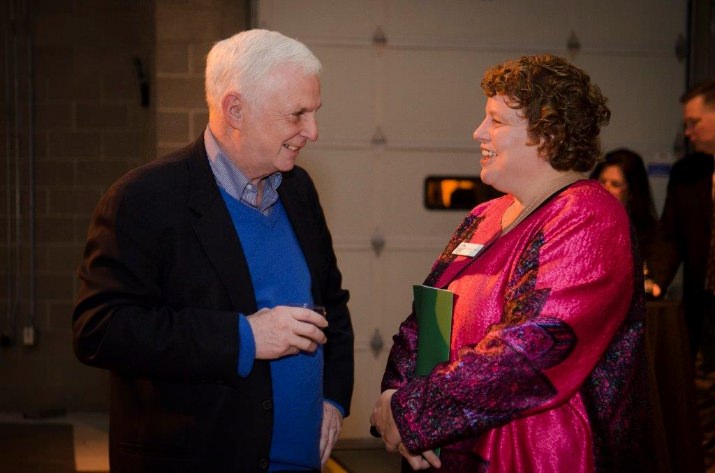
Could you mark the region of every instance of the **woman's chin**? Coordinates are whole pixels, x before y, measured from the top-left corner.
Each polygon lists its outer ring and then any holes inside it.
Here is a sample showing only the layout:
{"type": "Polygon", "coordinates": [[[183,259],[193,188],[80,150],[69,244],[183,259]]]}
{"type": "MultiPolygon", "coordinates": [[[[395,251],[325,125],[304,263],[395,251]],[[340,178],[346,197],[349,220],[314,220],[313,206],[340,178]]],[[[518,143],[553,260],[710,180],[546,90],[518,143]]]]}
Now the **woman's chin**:
{"type": "Polygon", "coordinates": [[[487,169],[483,168],[482,169],[480,173],[480,177],[481,181],[485,184],[496,188],[492,174],[487,169]]]}

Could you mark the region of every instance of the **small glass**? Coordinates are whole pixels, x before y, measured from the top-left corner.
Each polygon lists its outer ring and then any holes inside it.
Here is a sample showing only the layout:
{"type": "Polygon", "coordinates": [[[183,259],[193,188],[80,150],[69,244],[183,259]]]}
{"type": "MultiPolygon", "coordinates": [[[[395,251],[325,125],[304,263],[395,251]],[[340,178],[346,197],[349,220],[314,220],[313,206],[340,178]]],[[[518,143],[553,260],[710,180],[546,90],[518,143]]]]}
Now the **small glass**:
{"type": "Polygon", "coordinates": [[[299,307],[308,309],[313,311],[325,317],[327,316],[327,312],[325,307],[321,305],[317,305],[306,303],[289,303],[285,306],[295,307],[299,307]]]}

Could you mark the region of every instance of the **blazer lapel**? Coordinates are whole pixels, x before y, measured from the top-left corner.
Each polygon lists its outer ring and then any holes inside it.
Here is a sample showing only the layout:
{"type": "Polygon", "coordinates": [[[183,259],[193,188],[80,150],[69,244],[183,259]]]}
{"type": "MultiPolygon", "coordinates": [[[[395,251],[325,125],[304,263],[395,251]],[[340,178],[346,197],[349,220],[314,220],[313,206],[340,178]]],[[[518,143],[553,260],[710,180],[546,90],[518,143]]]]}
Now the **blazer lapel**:
{"type": "Polygon", "coordinates": [[[191,187],[188,206],[199,215],[194,227],[196,235],[226,290],[234,309],[247,314],[253,313],[257,310],[254,290],[251,280],[248,265],[232,221],[221,196],[206,155],[203,136],[196,143],[189,164],[191,187]]]}

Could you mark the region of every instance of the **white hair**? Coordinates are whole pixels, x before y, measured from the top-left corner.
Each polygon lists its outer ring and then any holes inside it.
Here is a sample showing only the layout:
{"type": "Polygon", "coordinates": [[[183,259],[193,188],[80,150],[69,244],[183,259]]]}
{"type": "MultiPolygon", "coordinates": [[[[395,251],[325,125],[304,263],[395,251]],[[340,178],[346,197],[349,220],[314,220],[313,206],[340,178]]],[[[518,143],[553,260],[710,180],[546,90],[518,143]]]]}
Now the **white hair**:
{"type": "Polygon", "coordinates": [[[266,77],[274,67],[287,64],[296,66],[307,75],[319,75],[321,68],[320,62],[305,45],[278,32],[260,29],[252,29],[215,43],[207,57],[205,77],[205,85],[206,99],[210,110],[220,108],[220,103],[226,91],[234,91],[242,94],[246,100],[255,100],[260,90],[259,85],[265,82],[266,77]]]}

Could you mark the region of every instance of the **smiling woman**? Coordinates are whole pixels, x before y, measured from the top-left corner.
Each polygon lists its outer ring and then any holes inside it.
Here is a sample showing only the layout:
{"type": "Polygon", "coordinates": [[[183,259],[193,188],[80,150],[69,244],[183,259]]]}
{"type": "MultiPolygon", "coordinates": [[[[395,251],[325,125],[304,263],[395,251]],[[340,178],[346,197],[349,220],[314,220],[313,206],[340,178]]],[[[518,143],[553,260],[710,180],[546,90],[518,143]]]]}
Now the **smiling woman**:
{"type": "Polygon", "coordinates": [[[371,419],[389,451],[398,451],[414,470],[440,466],[443,472],[573,471],[578,472],[653,471],[645,370],[644,303],[641,272],[636,268],[628,218],[622,205],[581,173],[592,167],[599,153],[598,133],[610,116],[605,99],[586,73],[557,56],[528,56],[488,69],[481,86],[488,97],[484,120],[472,135],[481,145],[482,181],[507,194],[473,208],[458,228],[423,284],[454,293],[449,361],[437,364],[427,376],[416,376],[419,323],[414,312],[402,323],[393,345],[382,383],[383,393],[376,402],[371,419]],[[476,255],[457,251],[463,243],[480,249],[476,255]]]}

